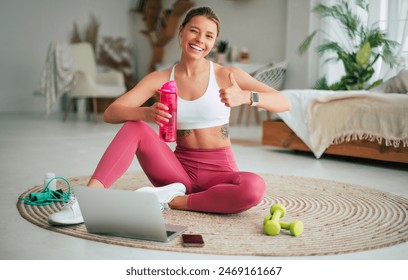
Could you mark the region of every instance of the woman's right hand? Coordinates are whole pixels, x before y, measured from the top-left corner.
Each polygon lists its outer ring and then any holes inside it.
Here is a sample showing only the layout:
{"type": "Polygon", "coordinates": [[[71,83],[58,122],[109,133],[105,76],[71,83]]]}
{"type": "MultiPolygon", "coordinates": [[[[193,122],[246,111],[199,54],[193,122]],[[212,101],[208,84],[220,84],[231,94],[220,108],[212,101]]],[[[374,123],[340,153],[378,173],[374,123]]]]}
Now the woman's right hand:
{"type": "Polygon", "coordinates": [[[165,105],[159,102],[155,102],[152,106],[148,107],[146,107],[146,114],[145,112],[146,121],[152,121],[158,125],[162,127],[163,123],[168,123],[170,118],[171,118],[171,114],[168,113],[169,108],[165,105]]]}

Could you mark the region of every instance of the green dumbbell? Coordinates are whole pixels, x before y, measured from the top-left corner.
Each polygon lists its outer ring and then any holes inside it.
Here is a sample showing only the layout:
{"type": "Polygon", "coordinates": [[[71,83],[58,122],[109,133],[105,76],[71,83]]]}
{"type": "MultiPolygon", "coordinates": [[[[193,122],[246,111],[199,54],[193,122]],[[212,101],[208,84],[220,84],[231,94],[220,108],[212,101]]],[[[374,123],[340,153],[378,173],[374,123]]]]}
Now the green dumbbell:
{"type": "Polygon", "coordinates": [[[286,213],[286,211],[285,207],[281,204],[275,204],[271,206],[270,210],[270,214],[267,215],[264,219],[264,231],[266,234],[274,236],[279,234],[281,229],[280,220],[280,218],[283,218],[286,213]]]}
{"type": "Polygon", "coordinates": [[[290,223],[289,223],[281,221],[280,222],[281,229],[282,228],[290,231],[291,235],[296,236],[294,237],[300,236],[303,232],[303,223],[300,221],[294,221],[290,223]]]}

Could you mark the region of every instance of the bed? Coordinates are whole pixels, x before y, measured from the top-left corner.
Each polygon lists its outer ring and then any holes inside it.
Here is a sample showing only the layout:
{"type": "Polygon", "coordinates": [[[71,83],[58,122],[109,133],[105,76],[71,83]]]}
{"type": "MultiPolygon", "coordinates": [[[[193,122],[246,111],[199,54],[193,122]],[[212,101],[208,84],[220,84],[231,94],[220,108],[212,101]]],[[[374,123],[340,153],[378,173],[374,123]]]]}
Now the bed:
{"type": "Polygon", "coordinates": [[[264,121],[262,129],[262,144],[295,150],[312,152],[317,159],[324,154],[330,154],[402,163],[408,163],[408,94],[382,93],[363,91],[332,91],[310,90],[283,90],[282,92],[292,103],[292,111],[277,114],[277,117],[264,121]]]}

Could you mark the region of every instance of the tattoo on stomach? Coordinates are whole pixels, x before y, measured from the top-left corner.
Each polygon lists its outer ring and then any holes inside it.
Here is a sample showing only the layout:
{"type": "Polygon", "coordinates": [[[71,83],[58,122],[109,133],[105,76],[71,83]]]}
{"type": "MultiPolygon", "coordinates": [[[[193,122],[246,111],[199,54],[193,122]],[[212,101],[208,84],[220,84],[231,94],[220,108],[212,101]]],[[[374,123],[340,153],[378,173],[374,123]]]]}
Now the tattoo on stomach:
{"type": "Polygon", "coordinates": [[[182,138],[189,136],[192,132],[191,130],[177,130],[177,137],[182,138]]]}
{"type": "MultiPolygon", "coordinates": [[[[221,126],[219,131],[220,131],[222,139],[228,139],[229,137],[229,126],[230,125],[226,124],[222,126],[221,126]]],[[[192,130],[188,129],[186,130],[177,130],[177,136],[180,140],[181,139],[185,138],[192,134],[192,130]]]]}
{"type": "Polygon", "coordinates": [[[230,125],[226,124],[224,125],[220,128],[220,131],[223,139],[228,139],[229,135],[229,126],[230,125]]]}

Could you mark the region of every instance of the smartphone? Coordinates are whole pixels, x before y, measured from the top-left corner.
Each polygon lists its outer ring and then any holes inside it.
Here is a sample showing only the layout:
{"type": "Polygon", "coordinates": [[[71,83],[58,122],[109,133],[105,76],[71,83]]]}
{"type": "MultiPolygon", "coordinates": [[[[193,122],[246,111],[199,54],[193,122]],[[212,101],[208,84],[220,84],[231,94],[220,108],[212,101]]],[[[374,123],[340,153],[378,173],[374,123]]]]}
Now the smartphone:
{"type": "Polygon", "coordinates": [[[182,242],[183,246],[188,247],[203,247],[205,243],[204,242],[202,235],[198,234],[182,234],[182,242]]]}

